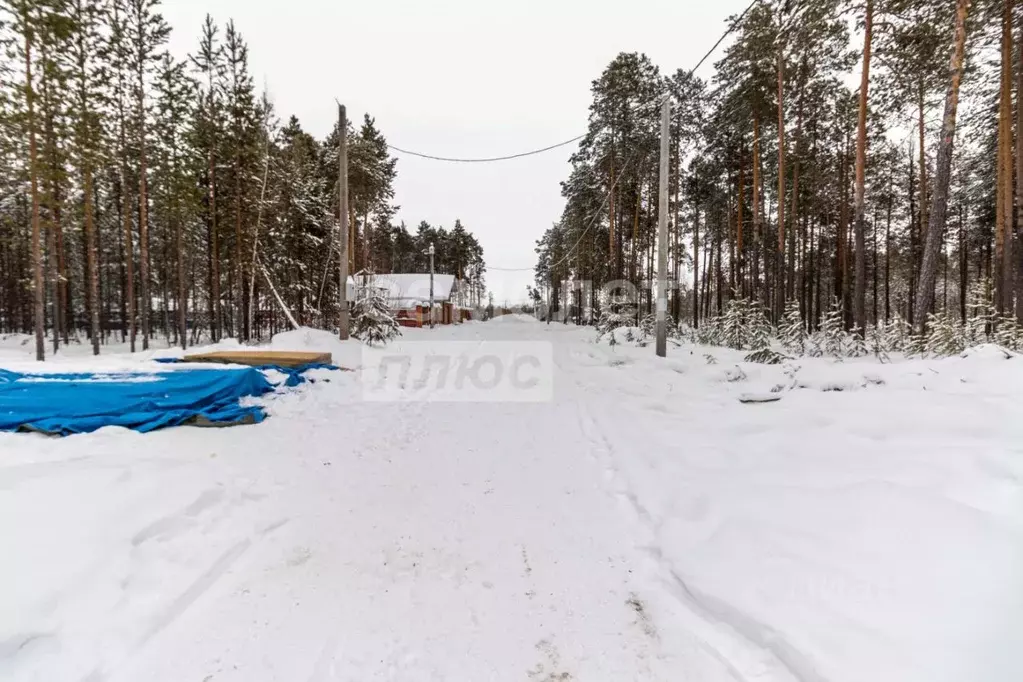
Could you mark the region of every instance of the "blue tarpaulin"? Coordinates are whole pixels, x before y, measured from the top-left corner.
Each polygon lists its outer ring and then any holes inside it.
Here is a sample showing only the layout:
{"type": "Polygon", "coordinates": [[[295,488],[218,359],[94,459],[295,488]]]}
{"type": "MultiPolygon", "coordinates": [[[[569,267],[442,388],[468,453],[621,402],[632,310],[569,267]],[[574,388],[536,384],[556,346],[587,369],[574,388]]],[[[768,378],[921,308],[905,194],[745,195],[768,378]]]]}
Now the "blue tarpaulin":
{"type": "Polygon", "coordinates": [[[223,425],[260,422],[266,417],[261,407],[240,405],[239,400],[246,396],[259,396],[273,391],[274,387],[257,368],[239,369],[201,369],[146,373],[124,373],[24,374],[0,369],[0,431],[30,430],[62,435],[89,432],[108,425],[120,426],[144,432],[167,426],[195,423],[223,425]]]}

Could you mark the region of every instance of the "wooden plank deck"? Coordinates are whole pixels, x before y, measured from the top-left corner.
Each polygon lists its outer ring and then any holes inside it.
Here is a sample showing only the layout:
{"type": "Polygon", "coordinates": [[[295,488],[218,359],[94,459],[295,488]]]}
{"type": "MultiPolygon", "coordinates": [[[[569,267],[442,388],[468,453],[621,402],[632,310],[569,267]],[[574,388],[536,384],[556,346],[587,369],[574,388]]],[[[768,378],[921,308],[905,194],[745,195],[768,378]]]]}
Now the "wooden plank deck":
{"type": "Polygon", "coordinates": [[[222,351],[185,355],[182,361],[189,362],[239,364],[252,366],[273,365],[288,367],[295,367],[315,363],[332,364],[332,355],[328,352],[302,352],[258,350],[242,350],[238,351],[222,351]]]}

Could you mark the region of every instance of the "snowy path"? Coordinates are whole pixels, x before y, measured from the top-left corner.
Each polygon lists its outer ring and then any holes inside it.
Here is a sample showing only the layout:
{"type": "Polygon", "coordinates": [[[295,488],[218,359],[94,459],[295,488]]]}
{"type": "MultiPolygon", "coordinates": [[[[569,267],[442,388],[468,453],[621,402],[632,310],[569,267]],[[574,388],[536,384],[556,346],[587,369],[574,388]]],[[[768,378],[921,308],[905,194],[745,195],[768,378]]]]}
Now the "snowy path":
{"type": "Polygon", "coordinates": [[[6,556],[0,570],[0,680],[176,681],[481,680],[732,680],[777,682],[1019,680],[1023,673],[1023,421],[1016,416],[1023,393],[1023,359],[974,358],[886,365],[808,361],[796,379],[807,386],[770,405],[740,405],[738,393],[790,381],[783,368],[744,366],[741,381],[728,351],[673,349],[667,362],[652,358],[652,349],[594,346],[590,330],[505,320],[408,334],[407,339],[551,341],[557,365],[553,403],[368,403],[361,400],[358,373],[344,373],[273,400],[270,419],[255,428],[167,430],[144,436],[116,430],[58,440],[0,433],[0,532],[6,556]]]}

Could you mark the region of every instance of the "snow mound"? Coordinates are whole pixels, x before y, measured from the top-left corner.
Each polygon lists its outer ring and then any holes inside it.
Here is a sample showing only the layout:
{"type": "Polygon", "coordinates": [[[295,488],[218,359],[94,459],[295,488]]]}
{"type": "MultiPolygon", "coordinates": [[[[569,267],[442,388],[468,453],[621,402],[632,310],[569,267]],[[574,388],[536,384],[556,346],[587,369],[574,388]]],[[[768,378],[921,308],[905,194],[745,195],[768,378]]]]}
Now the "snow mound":
{"type": "Polygon", "coordinates": [[[633,344],[638,344],[642,342],[649,342],[653,338],[648,336],[644,337],[644,333],[641,327],[633,326],[622,326],[602,334],[598,339],[599,343],[612,345],[612,338],[615,344],[622,344],[626,343],[633,344]]]}
{"type": "Polygon", "coordinates": [[[986,343],[966,349],[959,357],[964,359],[969,358],[981,360],[1003,360],[1015,358],[1018,354],[1003,347],[996,344],[986,343]]]}
{"type": "Polygon", "coordinates": [[[333,332],[306,327],[276,334],[272,339],[269,346],[272,350],[281,351],[331,352],[333,363],[342,367],[353,368],[361,366],[362,362],[363,344],[354,338],[342,342],[333,332]]]}

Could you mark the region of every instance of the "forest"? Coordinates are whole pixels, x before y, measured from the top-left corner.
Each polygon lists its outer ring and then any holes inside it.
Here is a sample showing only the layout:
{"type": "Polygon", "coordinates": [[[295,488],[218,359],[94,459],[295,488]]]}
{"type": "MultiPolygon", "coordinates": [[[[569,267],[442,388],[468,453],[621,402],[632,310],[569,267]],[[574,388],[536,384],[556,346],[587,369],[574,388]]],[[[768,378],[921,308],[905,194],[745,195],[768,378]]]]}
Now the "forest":
{"type": "MultiPolygon", "coordinates": [[[[918,332],[935,323],[966,326],[977,310],[992,309],[986,325],[1015,325],[1023,310],[1023,2],[1003,0],[754,0],[745,12],[728,20],[728,38],[705,78],[685,68],[666,74],[643,53],[620,53],[593,82],[588,131],[571,159],[571,171],[562,184],[564,213],[537,244],[536,291],[555,309],[594,312],[615,302],[595,293],[608,281],[648,282],[654,277],[658,214],[658,172],[661,99],[671,99],[668,220],[669,276],[678,284],[669,295],[669,315],[693,327],[722,315],[734,300],[757,303],[775,326],[797,313],[807,331],[817,330],[832,313],[848,331],[863,338],[871,328],[898,323],[918,332]],[[587,294],[566,282],[593,282],[587,294]]],[[[637,318],[654,310],[650,295],[628,307],[637,318]]]]}
{"type": "MultiPolygon", "coordinates": [[[[90,343],[95,354],[111,342],[145,350],[156,337],[183,346],[233,337],[243,342],[262,339],[289,324],[285,306],[301,324],[332,328],[338,318],[338,123],[324,140],[315,139],[293,115],[282,124],[269,92],[257,93],[248,67],[248,45],[232,20],[221,26],[209,15],[198,31],[194,52],[180,59],[166,49],[171,29],[159,12],[159,0],[1,0],[3,64],[0,86],[0,332],[34,334],[37,360],[69,343],[90,343]]],[[[427,245],[435,243],[437,271],[458,275],[473,302],[479,303],[485,295],[483,250],[475,236],[458,221],[450,229],[421,222],[413,233],[395,219],[396,161],[374,119],[367,113],[360,123],[348,122],[349,272],[425,272],[428,267],[427,245]]],[[[328,98],[323,106],[333,112],[336,105],[328,98]]]]}

